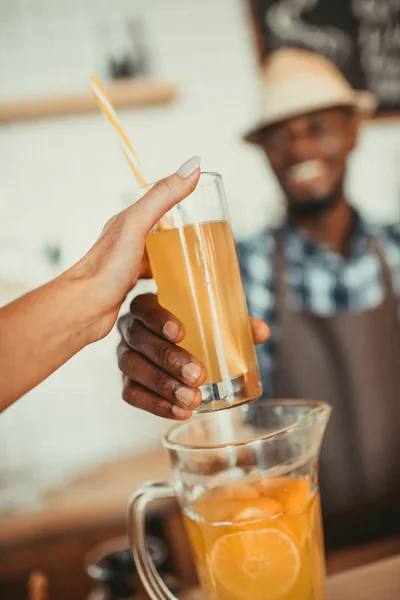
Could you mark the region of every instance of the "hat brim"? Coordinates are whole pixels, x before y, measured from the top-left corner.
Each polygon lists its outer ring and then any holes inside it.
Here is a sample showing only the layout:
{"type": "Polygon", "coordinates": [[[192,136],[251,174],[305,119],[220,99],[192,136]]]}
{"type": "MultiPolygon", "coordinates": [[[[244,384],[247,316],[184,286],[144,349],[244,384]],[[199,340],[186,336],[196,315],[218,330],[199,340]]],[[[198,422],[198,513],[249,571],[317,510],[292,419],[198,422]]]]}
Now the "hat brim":
{"type": "Polygon", "coordinates": [[[355,91],[352,100],[347,99],[342,102],[338,102],[337,99],[331,101],[321,102],[322,101],[315,102],[311,99],[307,103],[287,111],[278,112],[269,118],[265,117],[253,128],[243,135],[243,139],[249,143],[258,144],[259,140],[260,134],[265,128],[288,119],[308,113],[335,107],[340,106],[344,106],[353,107],[361,117],[366,118],[370,117],[375,113],[378,103],[376,96],[372,93],[368,91],[355,91]]]}

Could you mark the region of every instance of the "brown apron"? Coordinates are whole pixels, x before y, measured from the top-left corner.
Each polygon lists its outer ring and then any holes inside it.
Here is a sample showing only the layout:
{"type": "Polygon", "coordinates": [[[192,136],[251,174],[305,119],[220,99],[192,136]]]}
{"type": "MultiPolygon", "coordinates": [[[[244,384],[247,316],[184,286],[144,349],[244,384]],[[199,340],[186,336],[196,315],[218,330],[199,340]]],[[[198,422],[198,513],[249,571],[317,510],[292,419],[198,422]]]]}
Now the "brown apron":
{"type": "Polygon", "coordinates": [[[384,301],[375,308],[361,312],[345,312],[326,317],[295,309],[285,280],[284,233],[278,232],[275,274],[276,306],[279,337],[277,345],[275,370],[272,383],[274,397],[320,400],[329,403],[333,409],[323,444],[320,465],[320,482],[327,547],[359,542],[399,531],[400,509],[400,329],[397,311],[397,300],[393,289],[391,274],[376,240],[371,238],[371,247],[379,260],[385,293],[384,301]]]}

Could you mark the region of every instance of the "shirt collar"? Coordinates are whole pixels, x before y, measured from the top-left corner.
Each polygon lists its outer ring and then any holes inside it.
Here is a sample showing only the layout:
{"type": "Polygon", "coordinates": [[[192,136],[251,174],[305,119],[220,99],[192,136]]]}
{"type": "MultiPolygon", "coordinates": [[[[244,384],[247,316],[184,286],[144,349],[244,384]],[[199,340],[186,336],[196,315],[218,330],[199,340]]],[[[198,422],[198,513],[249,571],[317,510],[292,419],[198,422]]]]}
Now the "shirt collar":
{"type": "Polygon", "coordinates": [[[345,259],[328,246],[317,242],[309,237],[307,234],[292,226],[287,218],[283,226],[286,243],[287,253],[297,261],[306,259],[330,266],[337,264],[348,263],[357,259],[368,251],[368,246],[370,234],[367,224],[356,210],[352,207],[353,217],[353,227],[351,235],[349,257],[345,259]]]}

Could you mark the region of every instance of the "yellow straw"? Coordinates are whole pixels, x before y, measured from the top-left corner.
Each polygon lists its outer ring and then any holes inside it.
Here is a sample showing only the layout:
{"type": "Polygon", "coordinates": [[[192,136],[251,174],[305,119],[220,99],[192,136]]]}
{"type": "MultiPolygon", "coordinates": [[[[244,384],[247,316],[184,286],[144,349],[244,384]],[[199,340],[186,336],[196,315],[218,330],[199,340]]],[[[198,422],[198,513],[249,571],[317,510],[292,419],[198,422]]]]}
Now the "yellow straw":
{"type": "MultiPolygon", "coordinates": [[[[104,88],[96,76],[91,76],[90,79],[92,90],[102,111],[113,127],[119,138],[123,152],[138,182],[142,187],[148,185],[146,180],[141,171],[138,157],[120,123],[117,115],[111,101],[108,96],[104,88]]],[[[164,230],[173,227],[170,220],[166,214],[157,225],[160,229],[164,230]]],[[[242,371],[246,368],[239,356],[235,356],[236,360],[242,371]]],[[[210,290],[210,300],[213,311],[216,315],[215,301],[210,290]]],[[[219,347],[222,357],[223,355],[223,348],[221,340],[217,340],[217,353],[219,347]]],[[[229,381],[229,375],[227,371],[224,375],[224,380],[229,381]]],[[[220,365],[224,365],[223,357],[220,365]]],[[[188,273],[190,273],[190,269],[188,266],[188,273]]],[[[205,256],[205,251],[203,248],[203,253],[205,256]]]]}
{"type": "Polygon", "coordinates": [[[138,157],[120,123],[114,108],[104,88],[96,76],[91,76],[90,79],[92,90],[102,111],[109,121],[118,135],[121,143],[124,154],[138,182],[142,186],[146,186],[147,182],[140,169],[138,157]]]}
{"type": "MultiPolygon", "coordinates": [[[[134,175],[141,187],[149,185],[141,170],[138,157],[122,127],[112,103],[100,81],[96,76],[90,76],[91,87],[100,108],[111,124],[118,136],[123,152],[134,175]]],[[[162,229],[171,228],[170,219],[165,215],[157,225],[162,229]]]]}

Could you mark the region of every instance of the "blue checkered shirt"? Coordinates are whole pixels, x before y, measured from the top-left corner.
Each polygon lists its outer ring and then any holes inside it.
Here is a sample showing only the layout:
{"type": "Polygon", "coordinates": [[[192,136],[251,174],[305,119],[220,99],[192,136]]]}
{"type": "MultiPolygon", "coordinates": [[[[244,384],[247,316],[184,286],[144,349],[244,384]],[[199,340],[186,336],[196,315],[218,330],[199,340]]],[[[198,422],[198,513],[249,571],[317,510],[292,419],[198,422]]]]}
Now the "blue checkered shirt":
{"type": "MultiPolygon", "coordinates": [[[[393,277],[393,286],[400,302],[400,225],[369,225],[355,213],[355,224],[350,245],[349,257],[345,259],[325,246],[317,244],[287,223],[284,227],[285,278],[294,307],[303,310],[310,311],[320,316],[328,316],[343,311],[362,311],[370,309],[382,302],[384,295],[379,260],[368,244],[371,234],[378,241],[393,277]]],[[[255,317],[266,321],[271,329],[271,339],[257,348],[257,353],[263,382],[264,398],[269,396],[271,377],[273,373],[276,344],[279,340],[279,325],[276,321],[273,271],[276,245],[274,231],[266,230],[249,239],[237,244],[240,265],[250,314],[255,317]]]]}

